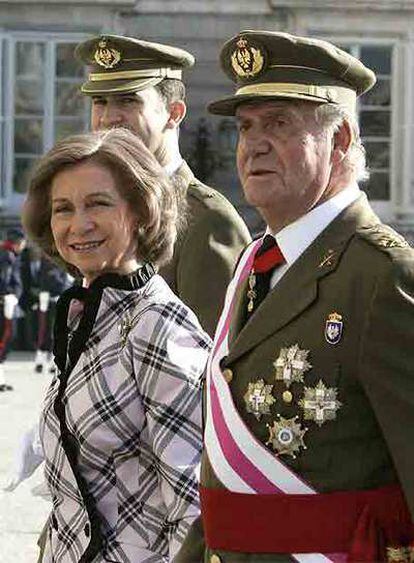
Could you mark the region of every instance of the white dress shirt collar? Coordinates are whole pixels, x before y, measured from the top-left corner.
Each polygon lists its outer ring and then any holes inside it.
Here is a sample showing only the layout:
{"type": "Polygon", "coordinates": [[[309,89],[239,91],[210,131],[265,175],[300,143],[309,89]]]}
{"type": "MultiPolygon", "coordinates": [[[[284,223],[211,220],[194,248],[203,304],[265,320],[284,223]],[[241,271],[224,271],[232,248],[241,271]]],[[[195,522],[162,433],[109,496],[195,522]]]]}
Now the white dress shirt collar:
{"type": "MultiPolygon", "coordinates": [[[[341,212],[358,198],[362,193],[357,184],[353,183],[331,198],[284,228],[275,235],[276,240],[282,252],[288,266],[292,265],[311,244],[318,236],[341,212]]],[[[267,234],[273,234],[268,227],[267,234]]]]}

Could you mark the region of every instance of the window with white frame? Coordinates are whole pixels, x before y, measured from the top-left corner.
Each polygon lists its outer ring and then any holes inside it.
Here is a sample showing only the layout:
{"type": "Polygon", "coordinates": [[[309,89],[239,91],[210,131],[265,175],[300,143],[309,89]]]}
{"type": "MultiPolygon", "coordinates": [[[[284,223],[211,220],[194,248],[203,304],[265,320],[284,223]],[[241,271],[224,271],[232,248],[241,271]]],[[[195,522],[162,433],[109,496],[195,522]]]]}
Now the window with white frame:
{"type": "Polygon", "coordinates": [[[343,48],[359,59],[376,73],[377,79],[375,86],[358,100],[358,113],[362,140],[366,151],[367,162],[370,173],[370,177],[364,188],[372,201],[391,201],[391,147],[392,101],[391,97],[392,89],[392,44],[356,44],[343,46],[343,48]]]}
{"type": "Polygon", "coordinates": [[[21,199],[27,187],[28,174],[38,158],[53,145],[56,140],[72,133],[79,133],[86,130],[89,122],[87,101],[79,92],[79,86],[83,80],[84,68],[74,57],[74,48],[83,37],[70,35],[33,35],[16,33],[2,36],[0,52],[3,71],[0,90],[0,125],[3,129],[2,134],[1,160],[2,198],[6,202],[14,198],[21,199]]]}

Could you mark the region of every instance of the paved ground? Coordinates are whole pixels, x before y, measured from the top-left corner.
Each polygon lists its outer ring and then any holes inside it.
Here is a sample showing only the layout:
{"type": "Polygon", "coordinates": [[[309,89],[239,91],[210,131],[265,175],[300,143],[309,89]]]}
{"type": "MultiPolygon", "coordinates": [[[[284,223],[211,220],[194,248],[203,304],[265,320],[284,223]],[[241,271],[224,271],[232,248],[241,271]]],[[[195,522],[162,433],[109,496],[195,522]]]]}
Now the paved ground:
{"type": "Polygon", "coordinates": [[[0,563],[35,563],[37,559],[36,540],[49,512],[49,502],[40,497],[33,496],[31,489],[42,482],[42,468],[30,478],[24,482],[13,492],[9,493],[3,492],[2,487],[6,481],[12,468],[15,450],[21,436],[36,420],[44,393],[48,385],[49,376],[33,373],[33,355],[22,353],[15,353],[5,365],[6,376],[7,382],[14,386],[14,391],[0,393],[0,563]]]}

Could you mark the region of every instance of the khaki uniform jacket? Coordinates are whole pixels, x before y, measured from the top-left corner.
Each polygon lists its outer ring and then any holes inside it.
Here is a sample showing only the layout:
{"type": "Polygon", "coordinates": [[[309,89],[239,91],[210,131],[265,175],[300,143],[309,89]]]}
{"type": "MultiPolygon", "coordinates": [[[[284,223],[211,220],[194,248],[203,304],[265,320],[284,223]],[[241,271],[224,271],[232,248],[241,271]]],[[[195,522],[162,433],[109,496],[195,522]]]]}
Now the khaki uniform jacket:
{"type": "Polygon", "coordinates": [[[179,236],[175,245],[173,257],[170,263],[160,269],[160,273],[182,301],[194,311],[204,329],[213,336],[222,307],[227,286],[231,278],[238,257],[243,249],[251,240],[247,227],[233,206],[222,194],[198,181],[194,176],[187,164],[183,163],[175,175],[175,180],[180,183],[177,189],[184,189],[186,194],[188,220],[186,229],[179,236]]]}
{"type": "MultiPolygon", "coordinates": [[[[222,366],[232,370],[233,378],[229,383],[236,408],[253,434],[263,445],[270,439],[267,424],[273,424],[279,414],[286,418],[297,416],[303,427],[309,427],[303,439],[308,449],[300,449],[295,460],[289,455],[281,455],[283,462],[319,492],[368,489],[400,482],[410,509],[414,513],[414,251],[399,235],[379,222],[363,196],[350,206],[333,221],[291,267],[265,299],[250,320],[242,327],[246,304],[246,286],[240,289],[230,334],[229,354],[222,366]],[[337,398],[341,403],[334,420],[328,420],[319,427],[313,420],[305,420],[304,411],[298,403],[304,392],[304,387],[315,387],[321,379],[327,387],[337,389],[337,398]],[[284,381],[276,381],[274,363],[282,348],[296,345],[309,352],[307,359],[311,365],[304,375],[304,383],[294,382],[289,389],[294,397],[291,403],[284,402],[282,395],[286,388],[284,381]],[[271,413],[258,420],[247,411],[244,397],[249,383],[262,378],[272,386],[276,402],[270,407],[271,413]],[[334,311],[342,316],[343,328],[342,337],[337,344],[329,344],[325,334],[327,317],[334,311]]],[[[291,557],[281,554],[248,554],[206,550],[203,557],[201,524],[197,521],[174,563],[202,561],[249,563],[291,561],[291,557]]],[[[204,453],[202,463],[201,482],[205,487],[222,488],[204,453]]]]}

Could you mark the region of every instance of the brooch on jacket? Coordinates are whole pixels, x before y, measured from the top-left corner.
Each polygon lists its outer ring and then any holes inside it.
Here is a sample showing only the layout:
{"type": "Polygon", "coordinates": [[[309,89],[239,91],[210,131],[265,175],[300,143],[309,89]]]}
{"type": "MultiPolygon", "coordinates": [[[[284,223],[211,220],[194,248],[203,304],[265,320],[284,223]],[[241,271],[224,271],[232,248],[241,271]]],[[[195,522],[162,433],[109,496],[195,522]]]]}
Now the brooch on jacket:
{"type": "Polygon", "coordinates": [[[134,326],[136,321],[139,316],[139,313],[133,317],[127,314],[122,318],[120,323],[118,326],[119,332],[120,334],[121,350],[124,348],[127,342],[128,338],[130,332],[134,326]]]}

